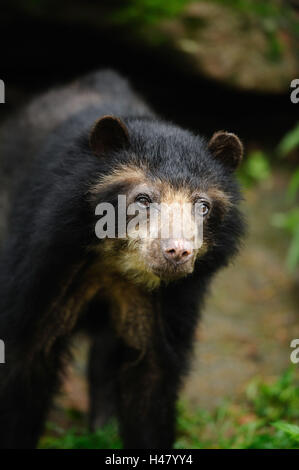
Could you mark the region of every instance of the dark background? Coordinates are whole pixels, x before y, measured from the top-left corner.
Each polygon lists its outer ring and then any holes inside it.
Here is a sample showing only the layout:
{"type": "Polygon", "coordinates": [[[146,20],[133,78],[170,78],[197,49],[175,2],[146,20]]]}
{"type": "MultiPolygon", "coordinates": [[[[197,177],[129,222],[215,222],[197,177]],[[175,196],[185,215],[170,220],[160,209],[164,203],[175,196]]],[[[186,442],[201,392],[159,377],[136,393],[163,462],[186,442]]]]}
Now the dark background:
{"type": "MultiPolygon", "coordinates": [[[[14,109],[27,94],[35,93],[94,69],[105,67],[114,68],[128,77],[135,87],[162,116],[201,133],[210,135],[215,129],[227,129],[238,133],[247,142],[262,141],[268,145],[277,143],[284,133],[294,125],[298,116],[298,109],[290,102],[290,92],[287,88],[279,93],[244,91],[199,75],[181,57],[168,47],[152,48],[143,42],[135,40],[130,25],[106,25],[105,20],[105,4],[116,9],[119,2],[81,2],[82,12],[87,4],[94,4],[98,9],[97,24],[83,24],[88,22],[63,13],[63,6],[68,6],[67,12],[71,10],[71,3],[63,1],[51,8],[51,2],[36,11],[24,8],[27,2],[5,1],[1,4],[0,26],[1,30],[1,50],[0,75],[7,87],[7,109],[14,109]]],[[[217,26],[217,18],[215,18],[215,29],[217,26]]]]}

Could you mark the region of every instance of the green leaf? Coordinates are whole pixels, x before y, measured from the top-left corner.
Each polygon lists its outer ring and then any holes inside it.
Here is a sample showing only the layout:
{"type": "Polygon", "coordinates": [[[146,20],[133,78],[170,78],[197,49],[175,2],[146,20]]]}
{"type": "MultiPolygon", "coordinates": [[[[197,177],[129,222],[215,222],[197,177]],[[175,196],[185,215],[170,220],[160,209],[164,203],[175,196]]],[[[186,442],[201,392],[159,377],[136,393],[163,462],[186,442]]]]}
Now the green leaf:
{"type": "Polygon", "coordinates": [[[287,257],[287,264],[288,268],[292,271],[294,271],[297,265],[299,265],[299,222],[298,225],[294,235],[291,242],[287,257]]]}
{"type": "Polygon", "coordinates": [[[289,202],[294,202],[298,191],[299,189],[299,168],[298,168],[293,175],[289,184],[287,192],[287,197],[289,202]]]}
{"type": "Polygon", "coordinates": [[[239,177],[244,185],[249,186],[254,183],[260,182],[268,178],[271,173],[271,169],[267,157],[264,152],[258,150],[251,153],[246,160],[243,165],[239,173],[239,177]]]}
{"type": "Polygon", "coordinates": [[[260,181],[268,178],[270,174],[270,166],[267,159],[266,155],[261,151],[254,151],[250,156],[248,162],[247,170],[249,175],[254,179],[258,181],[260,181]]]}
{"type": "Polygon", "coordinates": [[[272,221],[274,226],[285,229],[290,233],[293,234],[297,231],[297,227],[299,226],[299,209],[295,208],[285,213],[277,213],[273,216],[272,221]]]}
{"type": "Polygon", "coordinates": [[[278,422],[273,423],[273,426],[278,429],[282,431],[288,435],[293,439],[299,442],[299,426],[282,421],[278,421],[278,422]]]}
{"type": "Polygon", "coordinates": [[[290,152],[296,148],[299,147],[299,122],[295,127],[295,128],[288,132],[285,136],[280,143],[278,147],[278,151],[280,155],[285,156],[290,152]]]}

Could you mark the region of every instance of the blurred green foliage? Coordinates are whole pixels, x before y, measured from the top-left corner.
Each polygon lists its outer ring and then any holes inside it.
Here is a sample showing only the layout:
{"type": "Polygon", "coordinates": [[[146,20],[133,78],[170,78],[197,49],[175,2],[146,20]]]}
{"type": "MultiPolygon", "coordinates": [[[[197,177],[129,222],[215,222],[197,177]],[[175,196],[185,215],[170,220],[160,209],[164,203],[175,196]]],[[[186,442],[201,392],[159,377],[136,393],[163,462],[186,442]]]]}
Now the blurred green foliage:
{"type": "Polygon", "coordinates": [[[273,61],[278,60],[281,58],[283,50],[283,45],[278,34],[278,30],[280,26],[287,27],[288,30],[294,34],[299,34],[299,24],[298,19],[291,7],[285,2],[277,0],[272,1],[262,0],[213,0],[213,1],[223,5],[225,5],[240,12],[245,16],[249,17],[259,25],[266,34],[268,39],[268,58],[273,61]]]}
{"type": "Polygon", "coordinates": [[[89,433],[88,431],[75,427],[71,428],[66,432],[61,428],[56,426],[52,423],[48,424],[48,429],[51,433],[42,438],[39,446],[40,448],[55,449],[118,449],[123,448],[118,434],[117,427],[115,422],[111,422],[102,429],[94,433],[89,433]]]}
{"type": "MultiPolygon", "coordinates": [[[[275,214],[273,218],[273,224],[277,227],[284,229],[291,235],[291,241],[287,256],[287,264],[290,270],[294,271],[299,264],[299,208],[295,207],[284,213],[275,214]]],[[[299,122],[291,131],[287,133],[278,146],[278,152],[279,156],[284,157],[294,150],[299,149],[299,122]]],[[[299,167],[294,172],[291,178],[288,186],[286,198],[289,203],[295,204],[298,199],[299,191],[299,167]]]]}
{"type": "Polygon", "coordinates": [[[287,154],[299,147],[299,122],[292,130],[287,133],[280,143],[278,147],[278,153],[283,157],[287,156],[287,154]]]}
{"type": "MultiPolygon", "coordinates": [[[[265,152],[261,150],[255,150],[249,154],[238,172],[239,179],[243,186],[247,188],[267,180],[271,175],[273,162],[278,163],[291,153],[299,150],[299,122],[295,127],[286,134],[277,147],[277,151],[278,161],[271,160],[265,152]]],[[[296,207],[292,207],[283,213],[277,213],[271,218],[274,226],[284,230],[290,235],[290,244],[287,255],[286,262],[289,270],[294,271],[299,264],[299,209],[298,205],[299,189],[299,168],[294,170],[289,182],[286,193],[286,203],[296,207]]]]}
{"type": "MultiPolygon", "coordinates": [[[[288,36],[297,36],[299,32],[299,23],[297,15],[288,3],[280,0],[167,0],[128,0],[124,2],[117,0],[112,1],[104,0],[98,3],[99,9],[98,24],[113,25],[126,27],[134,36],[146,38],[151,45],[162,45],[169,40],[169,35],[158,26],[165,20],[181,19],[184,26],[188,23],[187,34],[201,25],[200,19],[196,14],[193,19],[191,15],[184,12],[186,6],[193,3],[218,4],[230,10],[232,16],[236,13],[241,17],[244,29],[248,29],[249,26],[262,30],[267,40],[267,49],[264,55],[267,62],[279,62],[286,54],[286,43],[281,33],[286,32],[288,36]]],[[[12,0],[11,4],[21,12],[23,11],[32,16],[49,16],[49,12],[55,12],[59,15],[59,8],[67,12],[68,2],[49,0],[12,0]]],[[[75,11],[82,11],[82,17],[90,17],[85,12],[94,12],[95,2],[78,0],[73,2],[75,11]]],[[[217,28],[217,13],[214,21],[217,28]]],[[[183,33],[182,40],[189,40],[183,36],[187,33],[183,33]]]]}
{"type": "MultiPolygon", "coordinates": [[[[285,3],[278,0],[274,0],[270,2],[266,0],[212,0],[208,2],[205,0],[197,0],[197,4],[202,2],[209,3],[214,2],[236,11],[257,24],[265,32],[268,39],[269,48],[268,55],[270,60],[276,60],[280,59],[283,51],[283,45],[278,34],[278,30],[281,26],[286,27],[291,32],[299,35],[299,23],[297,18],[290,6],[285,3]]],[[[115,22],[122,24],[131,24],[137,26],[142,26],[153,25],[165,19],[169,19],[181,16],[184,9],[187,4],[196,2],[189,0],[173,0],[166,2],[162,0],[130,0],[121,5],[121,4],[111,12],[111,19],[115,22]]]]}
{"type": "MultiPolygon", "coordinates": [[[[176,16],[184,10],[185,4],[207,2],[207,0],[171,0],[166,2],[162,0],[129,0],[123,4],[118,4],[115,9],[119,11],[118,19],[127,22],[131,21],[154,22],[164,18],[170,18],[176,16]]],[[[254,15],[264,21],[264,27],[270,31],[274,29],[276,22],[281,22],[285,17],[296,19],[290,6],[284,2],[277,0],[270,1],[266,0],[211,0],[207,3],[217,3],[234,9],[244,14],[254,15]]],[[[296,29],[298,31],[298,24],[297,22],[296,29]]]]}
{"type": "Polygon", "coordinates": [[[276,18],[281,17],[281,13],[286,11],[288,9],[288,5],[284,2],[275,0],[274,1],[262,0],[212,0],[214,1],[237,9],[245,13],[253,13],[261,17],[266,18],[276,18]]]}
{"type": "Polygon", "coordinates": [[[290,210],[285,213],[279,213],[274,215],[273,220],[273,224],[277,227],[282,228],[288,232],[291,236],[291,240],[287,256],[287,267],[293,272],[299,263],[299,208],[295,208],[290,210]]]}
{"type": "MultiPolygon", "coordinates": [[[[299,428],[297,424],[299,419],[299,390],[298,377],[295,373],[295,368],[290,368],[275,383],[267,384],[257,379],[249,385],[244,402],[237,405],[229,402],[224,403],[212,412],[199,409],[194,412],[189,411],[181,402],[178,407],[178,435],[175,448],[209,448],[274,449],[278,448],[289,449],[299,448],[299,428]]],[[[117,431],[116,423],[111,423],[102,430],[92,434],[73,428],[66,432],[56,426],[50,425],[47,435],[41,439],[40,448],[76,449],[89,448],[118,449],[122,447],[117,431]],[[50,431],[56,435],[49,435],[50,431]]]]}
{"type": "Polygon", "coordinates": [[[172,18],[177,16],[183,9],[186,4],[191,2],[188,0],[172,0],[167,2],[160,0],[130,0],[118,8],[113,12],[112,17],[115,21],[122,23],[132,23],[136,24],[140,23],[150,25],[166,18],[172,18]]]}
{"type": "Polygon", "coordinates": [[[260,182],[267,179],[271,173],[271,167],[267,156],[262,150],[257,150],[250,153],[242,165],[238,173],[238,176],[243,186],[249,187],[256,183],[260,182]]]}
{"type": "Polygon", "coordinates": [[[179,431],[180,435],[176,445],[177,448],[231,448],[252,449],[299,448],[298,433],[298,426],[293,423],[298,423],[299,415],[299,393],[298,380],[295,375],[294,369],[289,369],[275,382],[271,384],[264,383],[258,379],[253,381],[248,387],[245,402],[237,405],[227,402],[211,413],[200,410],[192,415],[183,409],[179,418],[179,431]]]}
{"type": "Polygon", "coordinates": [[[289,436],[295,441],[299,443],[299,426],[283,422],[284,421],[273,423],[276,428],[281,430],[289,436]]]}

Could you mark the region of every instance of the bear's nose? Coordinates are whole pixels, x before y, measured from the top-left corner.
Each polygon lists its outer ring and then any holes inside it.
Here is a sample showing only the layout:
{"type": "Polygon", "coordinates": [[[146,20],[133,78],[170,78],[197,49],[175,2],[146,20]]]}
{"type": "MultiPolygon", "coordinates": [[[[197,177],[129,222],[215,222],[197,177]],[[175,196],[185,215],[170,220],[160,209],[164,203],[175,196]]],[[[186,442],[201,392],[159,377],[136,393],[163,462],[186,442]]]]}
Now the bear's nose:
{"type": "Polygon", "coordinates": [[[186,240],[167,240],[162,242],[162,251],[165,258],[173,263],[178,264],[182,264],[189,260],[192,256],[193,250],[192,243],[186,240]]]}

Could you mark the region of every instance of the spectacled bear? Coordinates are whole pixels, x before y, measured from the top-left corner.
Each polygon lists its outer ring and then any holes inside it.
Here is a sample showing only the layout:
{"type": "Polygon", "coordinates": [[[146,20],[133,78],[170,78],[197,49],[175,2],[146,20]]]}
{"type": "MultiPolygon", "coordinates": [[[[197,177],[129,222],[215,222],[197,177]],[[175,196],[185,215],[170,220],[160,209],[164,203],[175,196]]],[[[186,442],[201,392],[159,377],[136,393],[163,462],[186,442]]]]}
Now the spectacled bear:
{"type": "Polygon", "coordinates": [[[89,333],[91,341],[88,370],[90,390],[90,427],[96,430],[113,415],[117,416],[121,437],[126,448],[171,448],[175,437],[175,404],[182,381],[187,372],[197,322],[207,288],[214,274],[236,254],[245,228],[239,206],[241,197],[234,173],[242,158],[243,148],[238,136],[224,131],[216,132],[209,140],[160,119],[116,72],[103,70],[88,75],[66,86],[51,91],[37,98],[2,127],[0,137],[1,174],[0,303],[0,337],[5,341],[6,363],[0,366],[0,448],[34,448],[41,434],[53,395],[59,388],[73,332],[84,327],[89,333]],[[128,202],[136,202],[145,209],[152,203],[173,202],[199,204],[203,217],[203,242],[200,248],[184,238],[157,239],[120,237],[99,239],[95,234],[96,208],[99,203],[109,203],[118,211],[118,195],[125,195],[128,202]]]}

